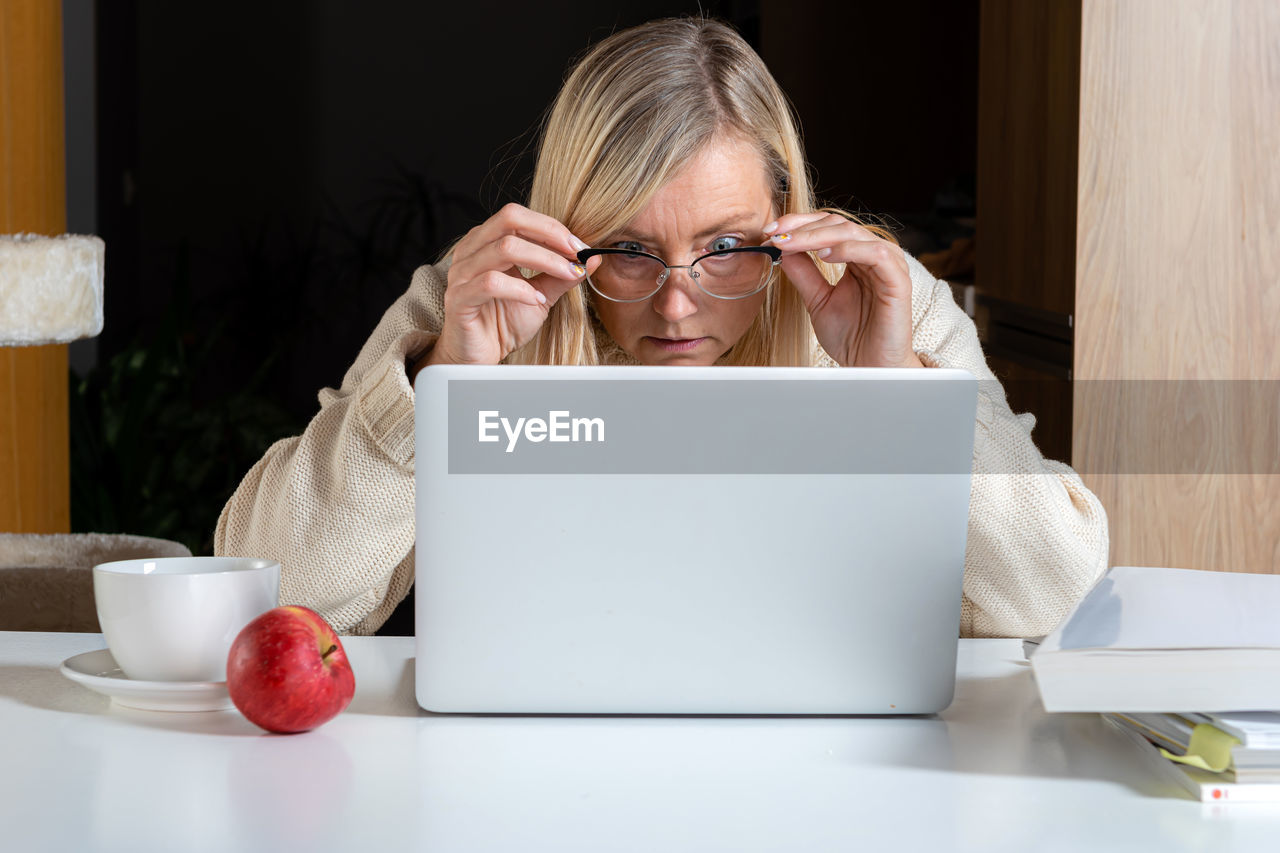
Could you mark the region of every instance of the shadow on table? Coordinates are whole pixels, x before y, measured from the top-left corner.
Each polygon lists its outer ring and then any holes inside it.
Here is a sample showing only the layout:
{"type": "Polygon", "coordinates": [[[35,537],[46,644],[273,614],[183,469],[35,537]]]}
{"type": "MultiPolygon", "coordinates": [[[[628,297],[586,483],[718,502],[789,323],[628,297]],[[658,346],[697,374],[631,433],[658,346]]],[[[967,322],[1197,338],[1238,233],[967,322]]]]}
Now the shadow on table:
{"type": "Polygon", "coordinates": [[[956,699],[938,721],[945,730],[947,749],[918,750],[903,754],[897,765],[978,775],[1075,780],[1088,779],[1120,784],[1145,797],[1189,799],[1182,792],[1154,777],[1124,737],[1109,728],[1098,714],[1070,713],[1048,714],[1044,709],[1029,668],[1008,675],[971,680],[958,687],[956,699]]]}
{"type": "Polygon", "coordinates": [[[17,702],[46,710],[70,713],[101,714],[111,705],[110,699],[78,685],[72,685],[56,668],[18,665],[0,665],[0,695],[17,702]]]}
{"type": "Polygon", "coordinates": [[[109,719],[126,724],[202,734],[259,736],[264,733],[235,710],[200,712],[171,712],[134,709],[113,703],[111,699],[79,685],[73,685],[56,669],[47,667],[0,665],[0,697],[47,711],[87,715],[109,719]]]}
{"type": "MultiPolygon", "coordinates": [[[[575,725],[580,731],[642,729],[652,738],[655,730],[669,730],[661,739],[677,739],[695,730],[715,738],[734,728],[767,727],[770,749],[809,748],[814,740],[827,744],[830,760],[837,764],[1035,779],[1096,780],[1127,787],[1142,796],[1166,798],[1183,796],[1148,773],[1136,752],[1132,761],[1116,759],[1132,748],[1096,714],[1046,714],[1027,668],[1009,675],[960,681],[954,703],[940,715],[652,715],[544,714],[442,714],[418,712],[437,727],[459,734],[487,729],[490,733],[523,731],[534,738],[575,725]]],[[[412,661],[406,665],[402,690],[408,705],[414,709],[412,661]]]]}

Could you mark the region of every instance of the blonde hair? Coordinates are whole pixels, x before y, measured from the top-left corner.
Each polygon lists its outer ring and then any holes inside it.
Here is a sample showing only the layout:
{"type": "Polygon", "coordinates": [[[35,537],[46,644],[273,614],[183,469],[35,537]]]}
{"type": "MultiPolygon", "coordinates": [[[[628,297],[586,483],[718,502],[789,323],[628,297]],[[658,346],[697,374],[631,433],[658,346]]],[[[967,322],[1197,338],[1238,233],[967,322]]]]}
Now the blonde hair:
{"type": "MultiPolygon", "coordinates": [[[[729,133],[747,141],[758,150],[770,181],[773,204],[781,214],[812,211],[815,204],[796,118],[785,96],[756,52],[728,25],[704,18],[675,18],[655,21],[614,34],[590,49],[571,71],[545,119],[528,206],[558,220],[591,245],[625,227],[645,208],[652,196],[714,139],[729,133]]],[[[812,360],[812,326],[799,294],[784,277],[770,287],[754,322],[721,362],[738,365],[809,365],[812,360]]],[[[598,364],[601,354],[589,315],[589,291],[585,282],[559,299],[535,338],[508,358],[510,362],[549,364],[598,364]]],[[[817,261],[827,281],[835,281],[843,269],[817,261]]]]}

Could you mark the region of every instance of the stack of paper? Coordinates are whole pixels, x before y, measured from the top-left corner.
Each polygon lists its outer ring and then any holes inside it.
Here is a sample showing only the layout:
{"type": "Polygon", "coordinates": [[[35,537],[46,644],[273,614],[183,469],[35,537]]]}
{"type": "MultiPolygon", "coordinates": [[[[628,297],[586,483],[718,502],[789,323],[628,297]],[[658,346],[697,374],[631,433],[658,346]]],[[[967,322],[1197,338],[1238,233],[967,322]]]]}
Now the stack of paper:
{"type": "Polygon", "coordinates": [[[1030,657],[1045,710],[1098,712],[1129,735],[1165,774],[1204,800],[1280,800],[1280,628],[1280,575],[1208,572],[1166,568],[1114,567],[1030,657]]]}
{"type": "Polygon", "coordinates": [[[1260,738],[1249,738],[1228,722],[1239,715],[1104,713],[1105,719],[1128,734],[1163,776],[1204,801],[1251,802],[1280,802],[1280,747],[1273,743],[1267,747],[1259,744],[1280,738],[1280,714],[1256,714],[1248,716],[1271,718],[1260,738]]]}

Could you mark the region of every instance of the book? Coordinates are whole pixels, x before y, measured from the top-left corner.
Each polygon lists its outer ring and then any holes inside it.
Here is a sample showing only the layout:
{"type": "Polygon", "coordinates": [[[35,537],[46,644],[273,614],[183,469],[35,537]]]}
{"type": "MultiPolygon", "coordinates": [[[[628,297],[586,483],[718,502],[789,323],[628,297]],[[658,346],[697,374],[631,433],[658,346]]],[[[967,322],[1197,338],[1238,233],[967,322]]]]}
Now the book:
{"type": "Polygon", "coordinates": [[[1264,782],[1280,782],[1280,749],[1249,747],[1212,724],[1205,715],[1114,713],[1103,715],[1113,722],[1135,731],[1159,748],[1166,759],[1189,764],[1220,774],[1224,781],[1245,783],[1264,782]]]}
{"type": "Polygon", "coordinates": [[[1239,739],[1243,745],[1250,748],[1271,749],[1280,749],[1280,713],[1270,712],[1221,712],[1217,713],[1199,715],[1223,731],[1239,739]]]}
{"type": "Polygon", "coordinates": [[[1280,710],[1280,618],[1280,575],[1215,572],[1169,568],[1119,566],[1111,569],[1032,653],[1030,661],[1043,704],[1049,712],[1184,712],[1207,713],[1280,710]]]}
{"type": "Polygon", "coordinates": [[[1280,782],[1270,783],[1243,783],[1227,781],[1218,774],[1170,761],[1161,754],[1158,748],[1135,730],[1119,723],[1108,715],[1103,715],[1103,719],[1129,741],[1142,757],[1147,766],[1161,779],[1176,785],[1197,800],[1212,803],[1280,803],[1280,782]]]}

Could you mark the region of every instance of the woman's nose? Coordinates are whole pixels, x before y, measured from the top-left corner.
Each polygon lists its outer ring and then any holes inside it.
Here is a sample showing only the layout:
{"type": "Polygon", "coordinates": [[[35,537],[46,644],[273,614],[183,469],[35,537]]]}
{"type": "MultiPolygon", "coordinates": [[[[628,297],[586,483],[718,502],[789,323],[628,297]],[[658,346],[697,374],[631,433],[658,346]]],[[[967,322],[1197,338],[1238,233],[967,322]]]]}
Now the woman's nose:
{"type": "Polygon", "coordinates": [[[697,286],[690,277],[689,270],[676,268],[671,270],[661,289],[651,298],[653,309],[668,322],[677,322],[695,313],[698,309],[697,296],[697,286]]]}

